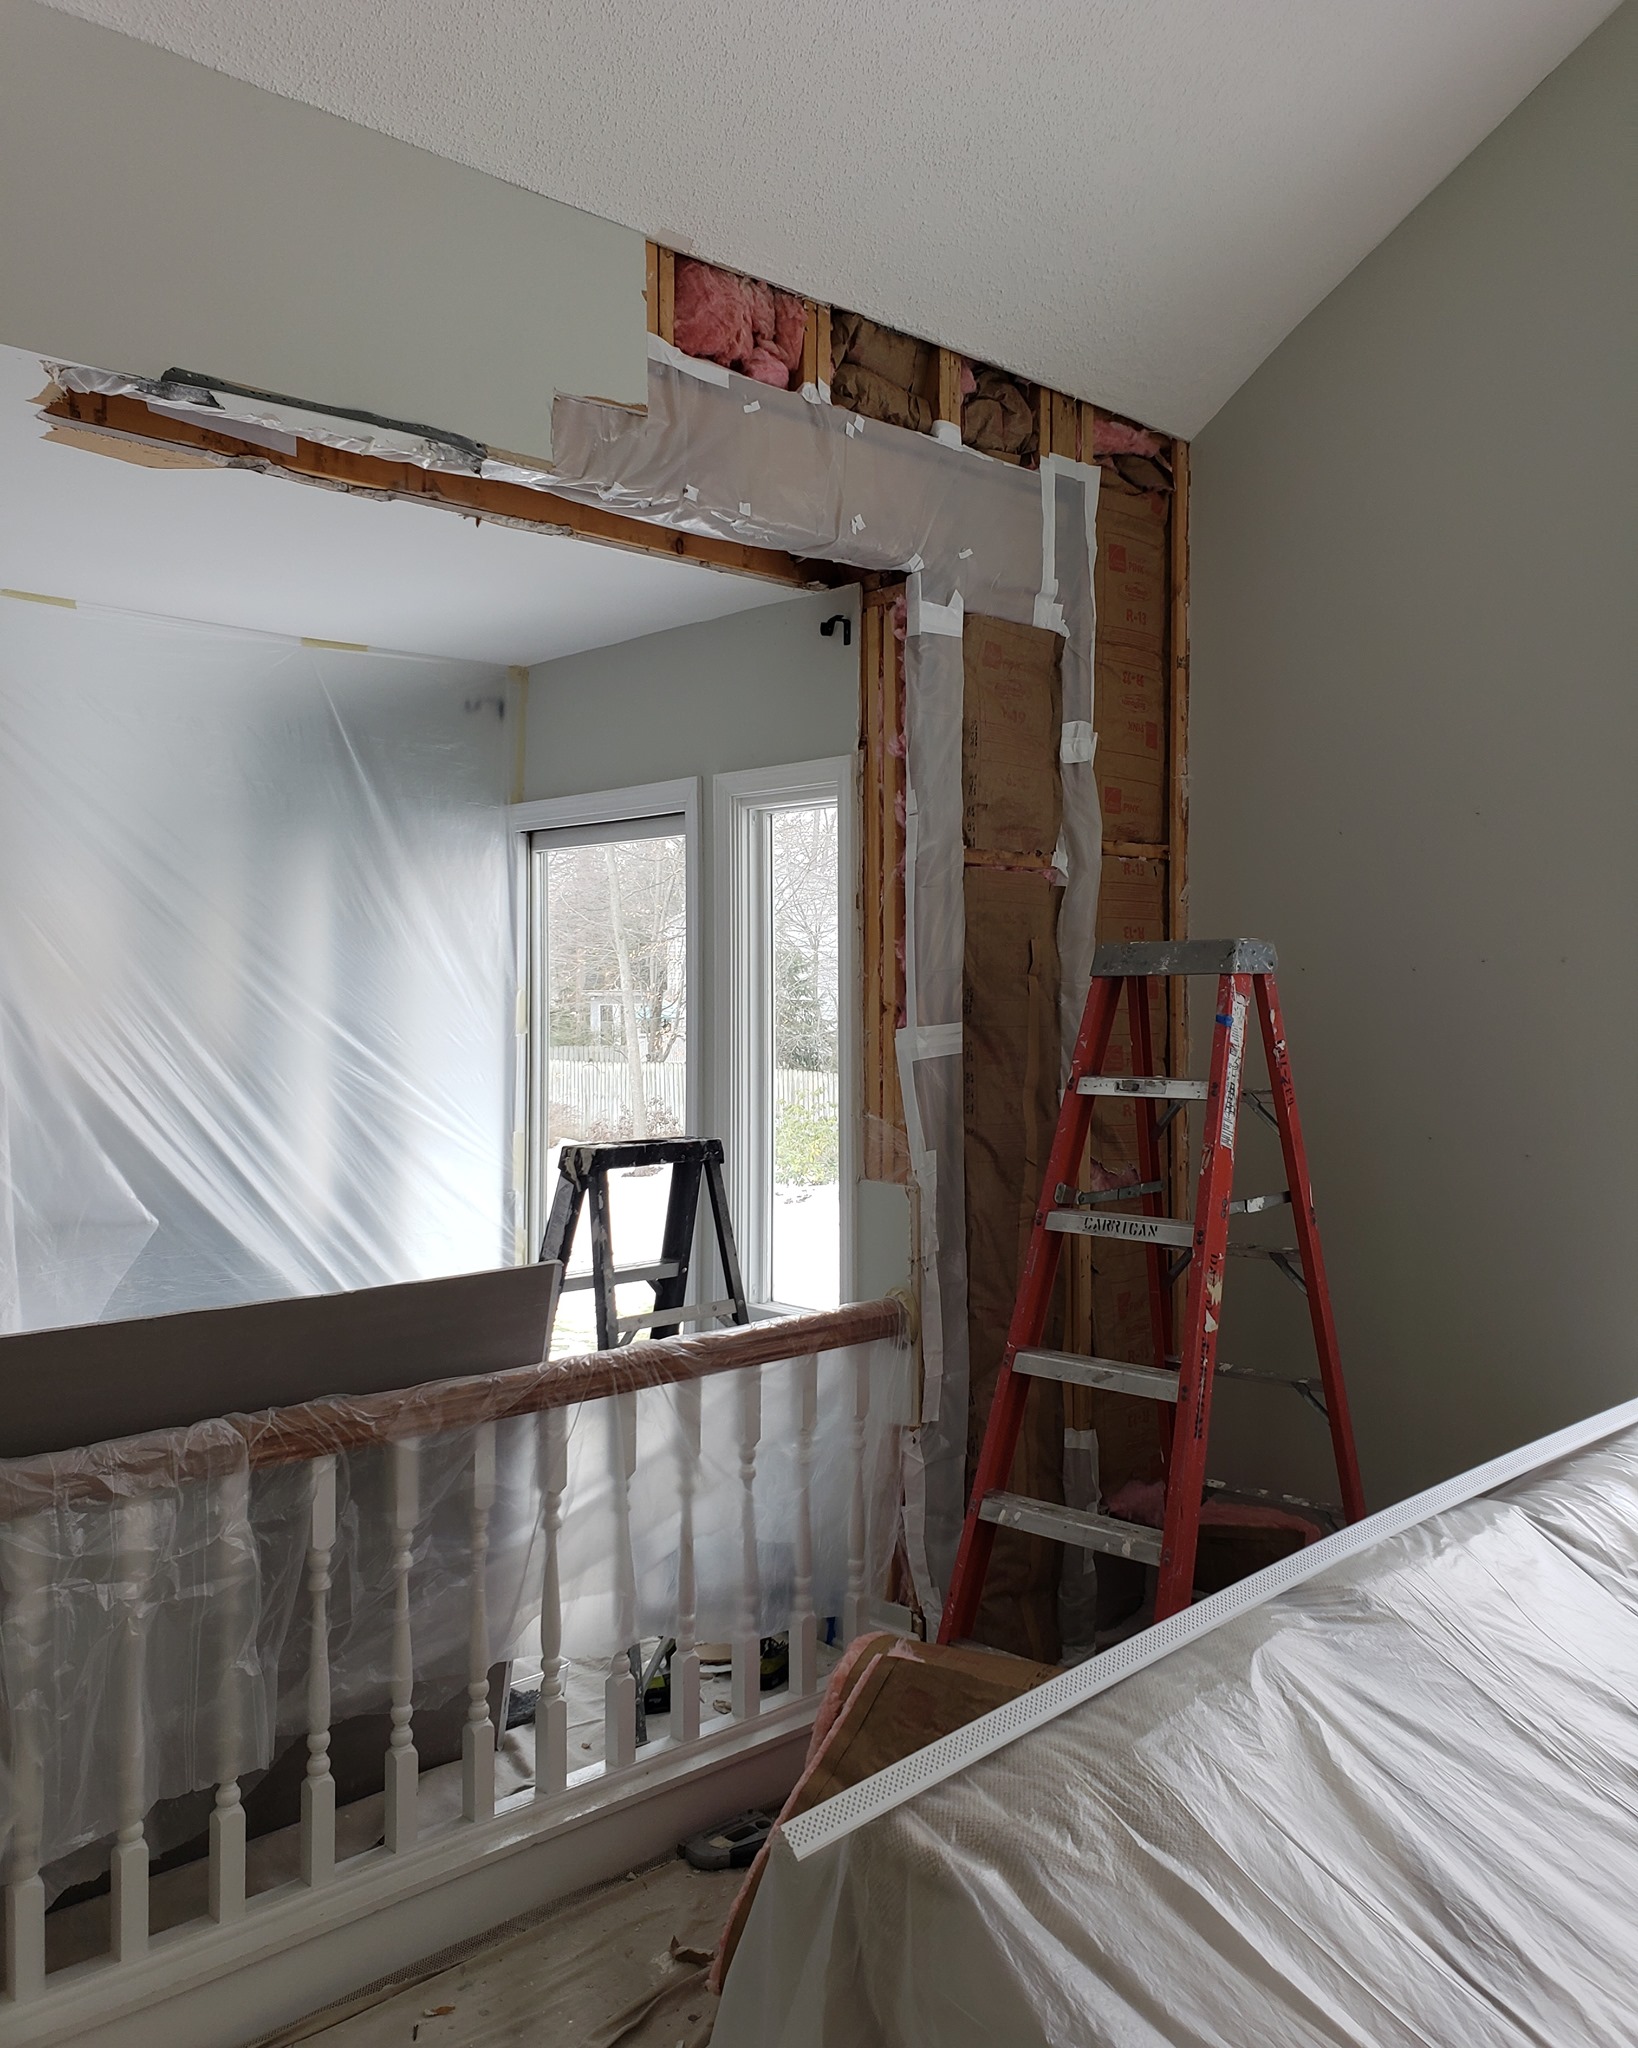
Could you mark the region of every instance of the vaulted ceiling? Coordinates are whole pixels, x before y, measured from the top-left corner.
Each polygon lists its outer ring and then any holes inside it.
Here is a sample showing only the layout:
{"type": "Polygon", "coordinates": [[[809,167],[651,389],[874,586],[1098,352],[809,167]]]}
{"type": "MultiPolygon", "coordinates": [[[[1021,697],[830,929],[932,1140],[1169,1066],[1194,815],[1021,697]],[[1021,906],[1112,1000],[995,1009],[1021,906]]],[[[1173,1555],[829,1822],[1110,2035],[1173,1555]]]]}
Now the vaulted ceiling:
{"type": "Polygon", "coordinates": [[[946,0],[828,0],[295,0],[69,0],[67,10],[699,253],[891,322],[1177,432],[1195,432],[1294,325],[1611,11],[1612,0],[1005,0],[955,7],[946,0]]]}

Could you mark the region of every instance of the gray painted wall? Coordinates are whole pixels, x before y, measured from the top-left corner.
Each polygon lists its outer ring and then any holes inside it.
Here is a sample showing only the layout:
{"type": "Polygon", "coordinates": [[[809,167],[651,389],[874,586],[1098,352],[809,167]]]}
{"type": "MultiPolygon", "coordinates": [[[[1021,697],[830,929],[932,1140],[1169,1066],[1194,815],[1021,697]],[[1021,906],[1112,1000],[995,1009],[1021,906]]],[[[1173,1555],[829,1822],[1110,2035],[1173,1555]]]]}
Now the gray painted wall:
{"type": "MultiPolygon", "coordinates": [[[[1631,1292],[1638,1265],[1638,1066],[1632,1049],[1638,1013],[1638,676],[1638,493],[1638,7],[1629,0],[1286,341],[1199,437],[1194,450],[1192,929],[1251,931],[1275,940],[1369,1492],[1376,1505],[1638,1390],[1638,1337],[1631,1292]]],[[[1304,1322],[1295,1296],[1230,1312],[1225,1356],[1304,1322]]],[[[1236,1394],[1247,1474],[1273,1394],[1236,1394]]]]}
{"type": "MultiPolygon", "coordinates": [[[[703,777],[701,812],[702,987],[690,1006],[703,1048],[712,1045],[717,917],[713,900],[712,775],[854,754],[858,741],[859,657],[857,592],[823,592],[540,665],[530,671],[523,794],[530,799],[615,789],[687,776],[703,777]],[[839,611],[852,622],[853,644],[819,634],[820,622],[839,611]]],[[[856,1197],[854,1293],[870,1299],[905,1280],[908,1268],[908,1207],[904,1189],[861,1183],[856,1197]]],[[[702,1061],[702,1083],[709,1099],[712,1062],[702,1061]]]]}
{"type": "Polygon", "coordinates": [[[172,367],[324,405],[365,410],[464,434],[522,454],[549,455],[553,391],[647,403],[644,239],[632,231],[29,0],[0,0],[0,342],[71,362],[153,377],[172,367]]]}
{"type": "Polygon", "coordinates": [[[858,604],[853,591],[825,591],[539,665],[530,675],[524,795],[536,799],[850,754],[857,747],[859,708],[858,604]],[[821,637],[819,622],[840,611],[853,623],[853,645],[845,647],[840,633],[821,637]]]}

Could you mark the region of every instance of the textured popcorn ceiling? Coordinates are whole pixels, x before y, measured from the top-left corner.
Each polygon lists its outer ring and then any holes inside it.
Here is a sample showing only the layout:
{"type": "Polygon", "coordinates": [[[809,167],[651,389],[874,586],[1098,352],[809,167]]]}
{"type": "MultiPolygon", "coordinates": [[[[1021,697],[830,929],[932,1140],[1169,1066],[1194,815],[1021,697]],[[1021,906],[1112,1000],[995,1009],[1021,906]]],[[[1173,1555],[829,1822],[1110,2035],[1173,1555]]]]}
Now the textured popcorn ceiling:
{"type": "Polygon", "coordinates": [[[1178,432],[1195,432],[1294,325],[1609,12],[1612,0],[975,0],[875,0],[310,0],[73,0],[67,10],[689,249],[886,320],[1178,432]]]}

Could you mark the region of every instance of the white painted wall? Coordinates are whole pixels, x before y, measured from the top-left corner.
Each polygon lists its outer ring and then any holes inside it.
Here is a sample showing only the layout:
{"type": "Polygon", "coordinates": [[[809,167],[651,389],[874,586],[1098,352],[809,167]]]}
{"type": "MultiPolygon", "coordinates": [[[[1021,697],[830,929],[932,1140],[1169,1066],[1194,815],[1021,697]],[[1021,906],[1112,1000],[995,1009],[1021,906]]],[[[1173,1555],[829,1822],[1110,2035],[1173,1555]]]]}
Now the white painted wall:
{"type": "Polygon", "coordinates": [[[97,367],[156,377],[171,366],[327,406],[365,410],[452,431],[527,455],[549,455],[554,391],[646,404],[645,254],[640,234],[30,0],[0,0],[0,343],[97,367]]]}
{"type": "MultiPolygon", "coordinates": [[[[685,627],[540,665],[530,671],[523,795],[530,799],[608,790],[691,775],[706,779],[702,814],[702,984],[690,999],[694,1026],[706,1048],[713,1043],[718,940],[724,927],[713,899],[714,856],[709,778],[716,774],[851,755],[857,748],[859,705],[858,593],[839,589],[811,594],[717,621],[685,627]],[[852,644],[819,633],[820,622],[840,612],[852,626],[852,644]]],[[[855,1294],[872,1299],[907,1278],[909,1221],[904,1189],[860,1184],[855,1226],[855,1294]]]]}
{"type": "MultiPolygon", "coordinates": [[[[1638,509],[1638,8],[1629,0],[1294,333],[1201,434],[1194,449],[1194,932],[1254,932],[1276,941],[1368,1490],[1377,1504],[1638,1390],[1632,1297],[1638,1143],[1638,941],[1633,924],[1638,865],[1635,513],[1638,509]]],[[[1224,1353],[1239,1357],[1276,1312],[1228,1322],[1224,1353]]],[[[1293,1332],[1303,1320],[1294,1296],[1278,1317],[1293,1332]]]]}

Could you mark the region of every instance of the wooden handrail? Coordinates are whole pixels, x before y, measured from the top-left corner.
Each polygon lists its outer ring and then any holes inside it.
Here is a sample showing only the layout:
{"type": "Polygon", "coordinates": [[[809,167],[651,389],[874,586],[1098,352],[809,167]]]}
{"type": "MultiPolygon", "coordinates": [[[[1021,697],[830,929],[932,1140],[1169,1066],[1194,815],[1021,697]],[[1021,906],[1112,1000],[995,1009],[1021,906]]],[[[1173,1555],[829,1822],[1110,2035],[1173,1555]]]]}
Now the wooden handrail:
{"type": "Polygon", "coordinates": [[[906,1309],[900,1298],[889,1297],[828,1311],[780,1318],[480,1375],[431,1382],[400,1392],[326,1399],[17,1460],[0,1461],[0,1521],[46,1511],[69,1500],[118,1501],[243,1468],[266,1469],[399,1440],[431,1437],[471,1426],[808,1355],[906,1333],[906,1309]]]}

